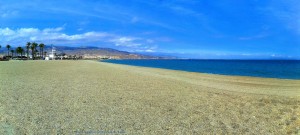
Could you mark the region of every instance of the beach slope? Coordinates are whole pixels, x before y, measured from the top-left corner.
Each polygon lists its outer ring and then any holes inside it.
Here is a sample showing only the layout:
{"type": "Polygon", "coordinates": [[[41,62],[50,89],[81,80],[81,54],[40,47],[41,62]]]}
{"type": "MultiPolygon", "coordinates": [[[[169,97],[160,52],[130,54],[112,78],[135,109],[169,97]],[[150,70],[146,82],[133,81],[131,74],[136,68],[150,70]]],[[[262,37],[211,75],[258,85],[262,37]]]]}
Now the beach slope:
{"type": "Polygon", "coordinates": [[[0,62],[0,134],[300,134],[300,80],[291,80],[245,77],[215,75],[149,68],[121,65],[92,61],[11,61],[7,62],[0,62]]]}

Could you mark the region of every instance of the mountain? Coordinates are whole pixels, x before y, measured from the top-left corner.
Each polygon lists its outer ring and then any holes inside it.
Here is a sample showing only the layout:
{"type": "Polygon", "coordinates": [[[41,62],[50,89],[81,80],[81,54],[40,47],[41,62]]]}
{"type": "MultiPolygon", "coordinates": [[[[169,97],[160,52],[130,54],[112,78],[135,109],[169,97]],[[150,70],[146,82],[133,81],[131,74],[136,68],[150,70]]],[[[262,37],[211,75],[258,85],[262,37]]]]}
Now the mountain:
{"type": "MultiPolygon", "coordinates": [[[[163,56],[163,57],[153,54],[146,54],[132,53],[124,51],[120,51],[115,49],[107,48],[102,48],[90,46],[84,47],[79,47],[59,46],[55,46],[55,53],[58,55],[72,55],[83,56],[84,59],[168,59],[172,57],[163,56]]],[[[52,47],[50,46],[46,46],[44,49],[44,51],[46,51],[48,55],[51,54],[52,47]]],[[[6,55],[7,53],[7,49],[3,47],[0,50],[0,56],[2,55],[6,55]]],[[[15,50],[14,46],[11,50],[15,50]]],[[[39,51],[39,48],[36,49],[39,51]]]]}
{"type": "MultiPolygon", "coordinates": [[[[163,59],[164,57],[155,56],[132,53],[124,51],[120,51],[115,49],[108,48],[90,47],[77,47],[59,46],[55,46],[56,54],[60,55],[61,54],[72,55],[83,56],[83,58],[88,59],[98,59],[103,58],[122,59],[163,59]]],[[[51,46],[47,46],[44,50],[48,52],[50,55],[52,48],[51,46]]]]}

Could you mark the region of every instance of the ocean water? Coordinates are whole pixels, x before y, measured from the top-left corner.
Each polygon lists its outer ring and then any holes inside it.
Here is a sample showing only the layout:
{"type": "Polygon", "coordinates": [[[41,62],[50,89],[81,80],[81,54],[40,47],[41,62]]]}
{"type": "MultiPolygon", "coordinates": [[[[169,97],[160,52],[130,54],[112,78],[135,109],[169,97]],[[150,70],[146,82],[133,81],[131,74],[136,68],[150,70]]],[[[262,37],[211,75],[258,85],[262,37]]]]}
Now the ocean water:
{"type": "Polygon", "coordinates": [[[205,73],[216,74],[227,75],[244,76],[248,76],[268,78],[292,79],[300,79],[300,61],[294,60],[105,60],[104,62],[130,65],[148,67],[168,69],[185,71],[205,73]]]}

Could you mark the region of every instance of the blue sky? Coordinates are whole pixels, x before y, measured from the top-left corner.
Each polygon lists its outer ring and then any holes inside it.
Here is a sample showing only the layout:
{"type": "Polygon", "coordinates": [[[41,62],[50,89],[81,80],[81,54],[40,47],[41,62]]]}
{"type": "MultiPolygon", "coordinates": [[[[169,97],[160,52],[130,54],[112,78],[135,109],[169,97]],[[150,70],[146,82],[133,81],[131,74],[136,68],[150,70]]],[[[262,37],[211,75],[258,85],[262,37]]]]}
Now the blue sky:
{"type": "Polygon", "coordinates": [[[300,59],[300,0],[188,0],[74,0],[4,0],[0,2],[0,43],[3,47],[7,44],[14,46],[24,46],[27,41],[43,42],[47,45],[52,44],[59,46],[90,46],[107,47],[127,51],[139,53],[176,56],[184,58],[227,59],[300,59]]]}

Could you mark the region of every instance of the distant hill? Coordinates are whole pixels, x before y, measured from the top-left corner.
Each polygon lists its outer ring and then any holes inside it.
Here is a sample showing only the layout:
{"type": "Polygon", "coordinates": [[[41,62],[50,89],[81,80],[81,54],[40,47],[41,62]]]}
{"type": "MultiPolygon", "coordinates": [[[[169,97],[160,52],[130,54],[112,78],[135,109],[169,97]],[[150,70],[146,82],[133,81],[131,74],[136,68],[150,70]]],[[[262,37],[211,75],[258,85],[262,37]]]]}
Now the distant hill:
{"type": "MultiPolygon", "coordinates": [[[[68,55],[72,55],[83,56],[83,58],[90,59],[103,59],[107,58],[116,59],[167,59],[170,57],[161,57],[157,55],[145,54],[132,53],[124,51],[120,51],[115,49],[107,48],[102,48],[90,46],[86,47],[78,47],[60,46],[55,46],[56,54],[59,55],[64,54],[68,55]]],[[[7,53],[7,49],[3,47],[0,50],[0,55],[6,55],[7,53]]],[[[49,54],[51,53],[51,46],[46,46],[44,50],[45,51],[49,54]]],[[[12,48],[10,49],[14,49],[16,48],[12,48]]],[[[39,49],[40,48],[36,49],[39,50],[39,49]]]]}
{"type": "MultiPolygon", "coordinates": [[[[77,47],[59,46],[55,46],[56,54],[62,54],[71,55],[84,56],[82,57],[89,59],[100,58],[104,58],[123,59],[163,59],[164,57],[153,56],[149,55],[145,55],[127,52],[125,51],[121,51],[114,49],[108,48],[90,47],[77,47]]],[[[45,49],[48,53],[48,55],[51,51],[51,47],[49,46],[48,45],[45,49]]]]}

